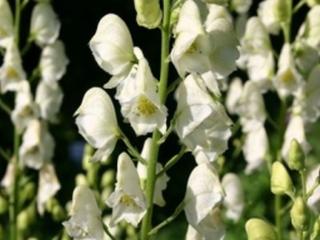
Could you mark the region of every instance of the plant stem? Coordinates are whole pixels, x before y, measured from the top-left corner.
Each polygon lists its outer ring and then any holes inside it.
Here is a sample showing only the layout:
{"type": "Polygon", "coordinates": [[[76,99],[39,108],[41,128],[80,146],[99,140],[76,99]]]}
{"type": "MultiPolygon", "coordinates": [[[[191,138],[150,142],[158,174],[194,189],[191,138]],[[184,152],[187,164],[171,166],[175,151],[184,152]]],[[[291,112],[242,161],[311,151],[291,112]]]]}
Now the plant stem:
{"type": "Polygon", "coordinates": [[[302,192],[303,200],[306,201],[307,201],[307,196],[306,183],[305,170],[300,170],[302,171],[299,171],[301,183],[302,188],[302,192]]]}
{"type": "Polygon", "coordinates": [[[280,195],[276,195],[275,198],[275,219],[277,231],[278,236],[278,240],[281,240],[282,238],[282,231],[281,214],[281,197],[280,195]]]}
{"type": "MultiPolygon", "coordinates": [[[[144,240],[150,239],[148,234],[151,228],[152,224],[153,206],[153,202],[154,190],[156,178],[156,165],[158,160],[159,146],[158,142],[161,136],[160,132],[157,130],[153,133],[152,140],[149,161],[148,160],[147,171],[146,193],[147,201],[147,211],[142,223],[141,234],[141,239],[144,240]]],[[[159,94],[161,103],[164,104],[166,100],[167,94],[167,88],[169,65],[168,57],[169,55],[170,31],[170,0],[163,0],[163,19],[161,31],[161,67],[160,71],[159,94]]]]}

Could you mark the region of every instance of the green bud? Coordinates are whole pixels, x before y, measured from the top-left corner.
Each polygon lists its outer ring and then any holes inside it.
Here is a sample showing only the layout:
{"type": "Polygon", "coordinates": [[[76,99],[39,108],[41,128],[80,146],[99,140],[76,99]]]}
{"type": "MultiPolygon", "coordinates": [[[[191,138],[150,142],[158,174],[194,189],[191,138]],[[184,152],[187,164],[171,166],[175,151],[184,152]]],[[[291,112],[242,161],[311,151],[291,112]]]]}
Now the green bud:
{"type": "Polygon", "coordinates": [[[64,209],[59,205],[55,205],[53,208],[51,213],[54,220],[54,221],[58,222],[60,222],[67,217],[66,216],[64,209]]]}
{"type": "Polygon", "coordinates": [[[320,217],[318,217],[318,218],[315,222],[313,228],[313,229],[310,240],[315,240],[320,238],[320,217]]]}
{"type": "Polygon", "coordinates": [[[260,219],[256,218],[249,219],[246,223],[245,227],[248,239],[249,240],[276,240],[277,238],[276,233],[272,225],[260,219]]]}
{"type": "Polygon", "coordinates": [[[160,6],[159,0],[134,0],[135,9],[137,13],[137,21],[138,25],[151,29],[156,28],[160,25],[162,17],[162,14],[160,6]]]}
{"type": "Polygon", "coordinates": [[[301,231],[306,230],[306,229],[308,225],[308,209],[302,197],[301,198],[300,196],[296,198],[290,212],[291,220],[291,222],[293,226],[296,230],[301,231]]]}
{"type": "Polygon", "coordinates": [[[293,187],[291,179],[286,169],[283,164],[277,161],[273,163],[272,167],[271,178],[271,192],[276,195],[281,195],[286,194],[290,196],[293,192],[293,187]]]}
{"type": "Polygon", "coordinates": [[[0,195],[0,215],[6,213],[8,209],[8,202],[4,197],[0,195]]]}
{"type": "Polygon", "coordinates": [[[46,203],[45,210],[46,208],[47,212],[52,213],[52,212],[55,207],[55,206],[59,205],[58,206],[60,205],[57,199],[55,198],[50,198],[46,203]]]}
{"type": "Polygon", "coordinates": [[[88,186],[88,182],[86,176],[83,174],[77,174],[75,179],[76,185],[76,186],[80,186],[83,185],[88,186]]]}
{"type": "Polygon", "coordinates": [[[111,169],[109,170],[108,170],[102,175],[101,182],[101,187],[104,188],[108,187],[112,185],[113,185],[115,178],[115,171],[111,169]]]}
{"type": "Polygon", "coordinates": [[[86,144],[84,148],[83,158],[82,161],[82,165],[83,169],[87,170],[91,168],[92,164],[92,162],[90,162],[91,158],[93,154],[94,150],[89,144],[86,144]]]}
{"type": "Polygon", "coordinates": [[[275,9],[274,8],[275,14],[276,18],[277,16],[278,21],[284,23],[288,23],[289,21],[292,9],[292,0],[276,0],[275,9]]]}
{"type": "Polygon", "coordinates": [[[22,191],[19,191],[19,200],[22,206],[26,201],[31,200],[32,200],[36,194],[36,187],[34,182],[29,182],[25,184],[22,191]]]}
{"type": "Polygon", "coordinates": [[[288,157],[288,165],[291,170],[295,170],[299,171],[304,169],[305,168],[305,164],[304,161],[305,157],[304,152],[299,143],[296,139],[293,139],[290,144],[290,147],[288,157]]]}
{"type": "Polygon", "coordinates": [[[101,195],[101,199],[104,200],[108,199],[108,198],[112,192],[113,191],[113,187],[111,186],[107,187],[105,187],[102,192],[101,195]]]}
{"type": "MultiPolygon", "coordinates": [[[[98,182],[98,168],[94,167],[90,168],[87,172],[87,179],[89,186],[95,187],[98,182]]],[[[96,164],[98,163],[93,163],[96,164]]]]}

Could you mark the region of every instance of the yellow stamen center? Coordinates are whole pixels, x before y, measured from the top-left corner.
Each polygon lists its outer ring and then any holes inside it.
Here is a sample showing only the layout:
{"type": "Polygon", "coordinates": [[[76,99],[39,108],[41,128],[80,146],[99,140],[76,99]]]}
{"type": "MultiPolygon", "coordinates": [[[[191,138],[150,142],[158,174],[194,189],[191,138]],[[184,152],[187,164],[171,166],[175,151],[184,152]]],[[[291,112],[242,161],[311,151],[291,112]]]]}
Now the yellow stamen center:
{"type": "Polygon", "coordinates": [[[155,105],[148,99],[144,96],[140,96],[138,100],[137,109],[138,113],[144,116],[149,116],[155,113],[157,109],[155,105]]]}
{"type": "Polygon", "coordinates": [[[124,194],[120,199],[120,203],[123,204],[128,207],[129,206],[136,206],[136,204],[132,198],[128,195],[124,194]]]}
{"type": "Polygon", "coordinates": [[[7,66],[6,73],[7,78],[12,79],[17,79],[19,78],[19,74],[18,73],[14,67],[9,66],[8,68],[7,66]]]}

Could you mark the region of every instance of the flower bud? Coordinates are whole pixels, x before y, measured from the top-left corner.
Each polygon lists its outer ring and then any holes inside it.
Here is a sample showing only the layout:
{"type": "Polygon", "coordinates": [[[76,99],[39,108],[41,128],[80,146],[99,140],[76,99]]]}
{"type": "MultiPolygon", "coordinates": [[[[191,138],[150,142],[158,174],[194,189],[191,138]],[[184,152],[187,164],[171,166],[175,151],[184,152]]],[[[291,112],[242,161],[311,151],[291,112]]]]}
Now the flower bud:
{"type": "Polygon", "coordinates": [[[304,152],[299,143],[296,139],[295,139],[291,140],[288,156],[288,165],[291,170],[295,170],[299,171],[304,169],[305,167],[304,161],[305,157],[304,152]]]}
{"type": "Polygon", "coordinates": [[[115,178],[115,174],[114,170],[110,169],[111,170],[107,170],[102,176],[101,183],[101,187],[104,188],[108,187],[113,184],[115,178]]]}
{"type": "Polygon", "coordinates": [[[315,222],[313,228],[313,229],[310,240],[315,240],[319,238],[320,236],[320,217],[318,217],[318,218],[315,222]]]}
{"type": "Polygon", "coordinates": [[[0,195],[0,215],[5,214],[3,213],[7,212],[8,208],[8,202],[4,197],[0,195]]]}
{"type": "Polygon", "coordinates": [[[256,218],[249,219],[246,223],[245,227],[248,239],[249,240],[275,240],[277,239],[275,229],[274,231],[273,226],[266,222],[260,219],[256,218]]]}
{"type": "Polygon", "coordinates": [[[289,21],[291,12],[292,4],[291,0],[276,0],[275,9],[274,8],[275,14],[279,22],[286,23],[289,21]]]}
{"type": "Polygon", "coordinates": [[[76,181],[76,186],[79,186],[83,185],[87,186],[88,184],[88,182],[86,176],[83,174],[78,174],[77,176],[76,174],[75,183],[76,181]]]}
{"type": "Polygon", "coordinates": [[[36,210],[35,205],[31,205],[29,206],[18,214],[17,219],[18,230],[23,232],[27,230],[29,227],[34,221],[36,217],[36,210]]]}
{"type": "Polygon", "coordinates": [[[138,25],[151,29],[155,28],[159,26],[161,21],[162,15],[160,7],[159,0],[135,0],[134,2],[136,11],[137,13],[137,21],[138,25]]]}
{"type": "Polygon", "coordinates": [[[308,225],[308,209],[302,197],[300,196],[296,198],[290,212],[291,220],[292,225],[293,225],[296,230],[301,231],[306,230],[306,229],[308,225]]]}
{"type": "Polygon", "coordinates": [[[283,164],[277,161],[278,162],[274,162],[272,166],[271,181],[271,192],[276,195],[281,195],[285,194],[289,195],[293,193],[293,187],[291,179],[286,169],[283,164]]]}
{"type": "Polygon", "coordinates": [[[59,205],[55,205],[53,208],[51,213],[54,221],[59,222],[60,222],[66,218],[66,215],[64,209],[59,205]]]}
{"type": "Polygon", "coordinates": [[[23,191],[21,191],[19,195],[19,199],[21,202],[22,203],[27,202],[25,201],[33,199],[36,193],[36,190],[35,183],[31,182],[29,182],[24,186],[23,191]]]}

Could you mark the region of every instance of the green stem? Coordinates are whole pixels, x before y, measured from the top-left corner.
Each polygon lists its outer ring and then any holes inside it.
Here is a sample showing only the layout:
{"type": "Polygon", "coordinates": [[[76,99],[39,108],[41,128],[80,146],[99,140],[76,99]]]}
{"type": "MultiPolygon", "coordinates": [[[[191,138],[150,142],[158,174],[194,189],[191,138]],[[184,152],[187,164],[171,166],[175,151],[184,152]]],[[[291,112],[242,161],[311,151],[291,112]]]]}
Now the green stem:
{"type": "Polygon", "coordinates": [[[0,99],[0,108],[5,111],[8,115],[11,115],[11,110],[9,106],[4,102],[0,99]]]}
{"type": "Polygon", "coordinates": [[[103,228],[105,232],[111,240],[116,240],[116,239],[112,234],[109,229],[107,225],[103,223],[103,228]]]}
{"type": "MultiPolygon", "coordinates": [[[[152,140],[149,159],[147,167],[146,197],[147,199],[147,213],[143,219],[141,231],[141,239],[144,240],[150,239],[148,234],[150,230],[152,225],[153,207],[153,202],[154,190],[156,178],[156,166],[158,159],[159,150],[159,146],[158,142],[161,136],[160,132],[157,129],[152,136],[152,140]]],[[[169,62],[168,58],[169,54],[170,32],[170,7],[171,5],[170,0],[163,0],[163,20],[161,30],[161,67],[160,71],[159,94],[161,103],[164,104],[166,100],[167,94],[167,87],[169,67],[169,62]]]]}
{"type": "Polygon", "coordinates": [[[301,0],[293,9],[293,13],[295,13],[302,7],[303,7],[306,2],[305,0],[301,0]]]}
{"type": "Polygon", "coordinates": [[[281,240],[282,238],[282,231],[281,214],[281,197],[280,195],[276,195],[275,198],[275,219],[277,231],[278,236],[278,240],[281,240]]]}
{"type": "Polygon", "coordinates": [[[305,201],[307,200],[307,196],[306,183],[305,171],[304,170],[300,170],[302,171],[299,171],[301,184],[302,188],[302,192],[303,200],[305,201]]]}

